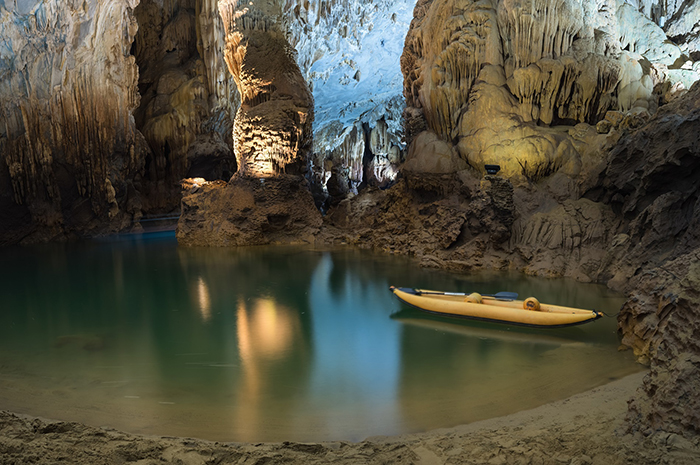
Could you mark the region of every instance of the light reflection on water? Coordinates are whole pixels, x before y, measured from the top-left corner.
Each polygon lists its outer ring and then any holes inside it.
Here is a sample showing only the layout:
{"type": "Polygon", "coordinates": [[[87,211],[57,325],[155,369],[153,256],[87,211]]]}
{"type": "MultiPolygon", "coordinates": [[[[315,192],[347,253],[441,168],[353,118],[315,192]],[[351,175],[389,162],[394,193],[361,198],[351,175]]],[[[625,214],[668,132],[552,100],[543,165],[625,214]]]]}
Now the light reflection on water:
{"type": "Polygon", "coordinates": [[[604,319],[580,327],[556,330],[535,330],[430,317],[401,305],[388,290],[389,285],[493,293],[504,290],[535,296],[545,302],[616,312],[623,300],[602,287],[561,280],[535,279],[513,274],[457,275],[419,268],[404,258],[370,255],[353,250],[313,251],[290,248],[179,249],[173,239],[4,249],[0,259],[0,409],[107,426],[145,434],[191,436],[223,441],[358,440],[371,435],[401,433],[455,425],[529,408],[576,393],[639,370],[630,353],[618,352],[614,320],[604,319]]]}

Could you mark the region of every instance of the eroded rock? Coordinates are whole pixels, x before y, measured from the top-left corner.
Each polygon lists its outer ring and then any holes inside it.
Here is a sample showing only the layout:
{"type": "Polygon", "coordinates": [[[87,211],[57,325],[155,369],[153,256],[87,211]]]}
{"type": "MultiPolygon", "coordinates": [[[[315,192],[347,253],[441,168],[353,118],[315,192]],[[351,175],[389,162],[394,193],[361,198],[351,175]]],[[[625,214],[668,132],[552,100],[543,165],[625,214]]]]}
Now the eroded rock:
{"type": "Polygon", "coordinates": [[[228,183],[221,181],[207,182],[202,179],[190,179],[183,183],[182,213],[177,228],[178,243],[185,246],[224,246],[313,243],[322,223],[322,218],[302,177],[290,175],[280,175],[274,178],[260,179],[237,175],[228,183]]]}
{"type": "Polygon", "coordinates": [[[241,94],[241,104],[234,122],[234,149],[237,158],[239,173],[255,177],[271,177],[282,173],[305,174],[309,163],[312,139],[313,98],[294,58],[293,52],[275,17],[282,13],[276,5],[230,0],[220,0],[218,5],[226,32],[225,60],[241,94]]]}

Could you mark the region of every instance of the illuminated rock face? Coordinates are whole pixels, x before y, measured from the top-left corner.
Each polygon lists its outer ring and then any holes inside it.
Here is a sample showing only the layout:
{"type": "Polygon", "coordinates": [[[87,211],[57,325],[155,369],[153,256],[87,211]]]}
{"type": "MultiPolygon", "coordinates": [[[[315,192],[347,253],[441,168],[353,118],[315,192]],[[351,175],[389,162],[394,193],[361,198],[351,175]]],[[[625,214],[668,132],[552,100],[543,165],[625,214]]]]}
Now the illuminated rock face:
{"type": "Polygon", "coordinates": [[[221,0],[218,5],[226,32],[225,61],[238,86],[241,97],[241,104],[234,122],[234,147],[241,175],[253,177],[272,177],[283,173],[301,174],[306,172],[310,157],[312,134],[313,110],[313,98],[294,59],[292,50],[276,20],[280,12],[274,5],[255,2],[232,0],[221,0]]]}
{"type": "Polygon", "coordinates": [[[416,146],[410,147],[406,167],[416,172],[455,171],[463,168],[464,162],[483,172],[485,164],[500,164],[505,176],[535,181],[559,171],[577,177],[586,163],[585,156],[567,130],[556,128],[581,124],[596,125],[610,110],[653,114],[659,101],[653,93],[655,85],[680,79],[667,70],[681,58],[681,49],[667,41],[663,30],[629,5],[610,3],[599,8],[591,3],[565,0],[499,0],[475,2],[470,0],[418,0],[402,59],[406,108],[407,139],[416,146]],[[422,130],[434,135],[418,137],[422,130]],[[444,159],[436,166],[435,159],[444,159]]]}

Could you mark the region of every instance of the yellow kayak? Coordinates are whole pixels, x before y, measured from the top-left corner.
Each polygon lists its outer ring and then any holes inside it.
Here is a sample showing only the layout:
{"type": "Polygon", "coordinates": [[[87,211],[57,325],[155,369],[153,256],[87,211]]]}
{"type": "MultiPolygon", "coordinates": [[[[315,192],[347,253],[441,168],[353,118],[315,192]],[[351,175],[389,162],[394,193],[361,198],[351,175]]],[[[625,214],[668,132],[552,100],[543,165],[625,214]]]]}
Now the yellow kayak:
{"type": "Polygon", "coordinates": [[[445,292],[410,288],[397,288],[392,286],[390,290],[403,302],[424,311],[441,315],[535,327],[557,328],[582,324],[602,317],[603,313],[595,311],[540,303],[533,297],[523,300],[513,300],[511,293],[500,293],[493,296],[482,295],[475,293],[470,294],[445,292]]]}

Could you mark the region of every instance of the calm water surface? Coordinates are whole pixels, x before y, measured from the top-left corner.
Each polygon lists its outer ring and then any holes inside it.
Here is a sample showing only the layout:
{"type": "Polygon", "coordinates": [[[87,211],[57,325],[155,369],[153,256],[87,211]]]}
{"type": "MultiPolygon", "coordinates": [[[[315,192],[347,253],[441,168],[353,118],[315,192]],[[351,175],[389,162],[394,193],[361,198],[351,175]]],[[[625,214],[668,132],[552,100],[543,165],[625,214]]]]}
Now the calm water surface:
{"type": "Polygon", "coordinates": [[[534,295],[544,302],[617,312],[623,300],[602,287],[563,280],[535,279],[513,274],[454,274],[422,269],[406,259],[347,250],[317,251],[288,248],[180,249],[173,238],[159,239],[2,249],[0,261],[0,409],[148,434],[187,436],[224,441],[359,440],[372,435],[404,433],[457,425],[530,408],[577,393],[639,370],[630,352],[619,352],[614,319],[608,318],[566,330],[537,330],[430,317],[400,304],[387,289],[391,285],[489,293],[514,290],[524,297],[534,295]]]}

